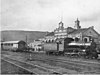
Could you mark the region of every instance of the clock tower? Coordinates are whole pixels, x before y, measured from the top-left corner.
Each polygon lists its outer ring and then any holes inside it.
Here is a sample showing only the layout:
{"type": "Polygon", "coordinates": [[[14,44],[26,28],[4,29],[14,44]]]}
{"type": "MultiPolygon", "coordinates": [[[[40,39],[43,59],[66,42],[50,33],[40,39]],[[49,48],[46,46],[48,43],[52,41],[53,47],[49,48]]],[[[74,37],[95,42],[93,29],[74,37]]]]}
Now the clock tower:
{"type": "Polygon", "coordinates": [[[81,28],[80,24],[80,20],[79,22],[78,17],[76,21],[75,20],[75,24],[74,28],[76,29],[80,29],[81,28]]]}

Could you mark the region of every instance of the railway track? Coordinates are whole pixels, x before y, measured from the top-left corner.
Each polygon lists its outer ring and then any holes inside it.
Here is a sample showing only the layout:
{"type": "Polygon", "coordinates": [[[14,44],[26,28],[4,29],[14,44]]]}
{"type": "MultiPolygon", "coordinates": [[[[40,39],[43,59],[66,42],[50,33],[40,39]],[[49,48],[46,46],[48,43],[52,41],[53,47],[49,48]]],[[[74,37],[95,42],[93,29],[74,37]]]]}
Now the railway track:
{"type": "MultiPolygon", "coordinates": [[[[15,64],[16,63],[11,62],[4,59],[1,59],[1,61],[6,62],[7,64],[10,64],[10,67],[12,65],[15,66],[17,69],[19,68],[20,69],[20,72],[17,72],[17,73],[19,73],[19,74],[35,74],[30,70],[19,65],[15,64]],[[21,71],[23,71],[22,73],[21,71]]],[[[9,72],[7,72],[5,73],[4,71],[3,74],[5,74],[8,73],[9,74],[9,72]]],[[[10,72],[10,75],[11,73],[14,73],[14,72],[10,72]]],[[[13,69],[15,69],[13,68],[13,69]]],[[[1,71],[2,71],[2,70],[1,71]]],[[[16,73],[16,72],[15,72],[16,73]]]]}
{"type": "Polygon", "coordinates": [[[93,63],[85,61],[79,61],[66,59],[62,59],[55,56],[49,57],[51,56],[46,56],[46,59],[45,56],[41,56],[43,57],[36,55],[32,55],[33,62],[34,61],[39,61],[43,63],[47,63],[47,64],[55,66],[59,66],[63,67],[67,69],[74,70],[80,73],[83,73],[82,71],[86,71],[84,73],[100,73],[99,70],[100,72],[100,63],[95,63],[97,62],[93,63]],[[52,64],[52,63],[56,63],[57,64],[52,64]]]}
{"type": "MultiPolygon", "coordinates": [[[[78,62],[85,63],[87,63],[90,64],[88,63],[93,64],[100,64],[100,59],[96,60],[98,59],[87,59],[81,58],[69,57],[66,58],[66,56],[51,56],[53,57],[50,56],[48,57],[54,58],[52,57],[56,58],[54,57],[61,59],[59,60],[63,60],[67,61],[65,60],[78,62]],[[75,59],[76,59],[76,60],[75,61],[75,59]],[[77,59],[78,59],[78,60],[77,61],[77,59]],[[89,62],[90,61],[92,62],[89,62]]],[[[12,55],[12,52],[8,51],[8,53],[6,52],[2,52],[7,55],[12,55]]],[[[30,53],[23,53],[25,52],[21,53],[19,52],[19,54],[29,55],[30,53]]],[[[49,55],[42,54],[40,55],[45,55],[47,58],[48,56],[49,55]]],[[[18,51],[17,53],[13,52],[15,55],[18,54],[18,51]]],[[[31,53],[33,55],[35,53],[31,53]]],[[[34,55],[39,55],[37,54],[36,54],[34,55]]],[[[27,57],[28,57],[28,56],[27,55],[27,57]]],[[[43,59],[43,56],[42,57],[43,59]]]]}
{"type": "MultiPolygon", "coordinates": [[[[68,58],[59,57],[59,56],[53,56],[51,57],[51,56],[47,56],[46,54],[45,56],[42,55],[41,59],[45,58],[46,55],[47,59],[57,58],[57,60],[60,60],[65,62],[65,61],[70,61],[71,62],[83,63],[84,64],[85,63],[85,64],[95,64],[95,65],[97,64],[100,65],[100,61],[99,60],[91,60],[91,59],[80,59],[78,58],[77,59],[76,58],[74,59],[74,58],[70,58],[69,56],[68,58]],[[88,60],[90,60],[88,61],[88,60]],[[77,60],[78,59],[78,60],[77,60]]],[[[19,54],[29,55],[30,53],[19,53],[19,54]]],[[[11,54],[7,53],[5,55],[11,55],[12,54],[12,51],[11,54]]],[[[16,53],[14,51],[15,57],[18,53],[16,53]]],[[[31,55],[34,55],[32,52],[31,55]]],[[[37,58],[37,55],[35,55],[36,57],[35,58],[37,58]]],[[[28,57],[28,56],[27,56],[28,57]]]]}
{"type": "Polygon", "coordinates": [[[60,61],[66,63],[67,62],[79,64],[84,66],[85,65],[91,66],[89,65],[91,65],[95,67],[97,66],[98,68],[98,64],[100,67],[100,63],[98,62],[93,61],[95,62],[91,61],[93,62],[91,62],[83,60],[79,60],[73,59],[74,60],[70,59],[63,59],[61,58],[53,59],[50,57],[46,60],[51,59],[49,60],[54,60],[59,62],[60,61]],[[95,65],[94,66],[94,64],[95,64],[95,65]]]}
{"type": "MultiPolygon", "coordinates": [[[[62,74],[62,72],[56,71],[53,69],[49,69],[42,66],[36,65],[34,65],[30,63],[18,60],[6,57],[3,56],[2,59],[3,60],[11,63],[21,68],[26,70],[27,71],[28,71],[32,74],[60,74],[58,75],[62,74]]],[[[75,71],[74,73],[76,73],[75,71]]],[[[66,71],[66,73],[67,73],[67,72],[66,71]]]]}
{"type": "MultiPolygon", "coordinates": [[[[55,59],[50,58],[44,59],[40,57],[40,58],[35,57],[35,58],[32,59],[35,61],[40,61],[53,65],[53,64],[47,62],[53,62],[51,63],[56,62],[56,66],[60,66],[60,65],[64,67],[65,68],[75,70],[79,72],[85,70],[90,71],[88,70],[97,71],[99,69],[100,71],[100,64],[94,64],[92,63],[93,64],[89,63],[85,62],[87,63],[76,61],[69,60],[71,61],[67,60],[57,59],[55,59]]],[[[55,65],[54,64],[54,66],[55,66],[55,65]]]]}
{"type": "MultiPolygon", "coordinates": [[[[82,61],[63,60],[63,59],[52,59],[52,58],[45,59],[46,61],[55,61],[55,62],[62,62],[62,63],[72,63],[72,64],[74,63],[74,64],[78,64],[79,66],[87,66],[88,67],[92,65],[92,67],[96,68],[95,67],[99,67],[100,66],[100,63],[89,63],[89,62],[82,62],[82,61]],[[92,65],[93,64],[93,65],[92,65]],[[95,64],[95,65],[94,65],[95,64]]],[[[33,60],[40,60],[41,61],[41,60],[44,60],[43,58],[38,58],[36,59],[36,58],[33,58],[33,60]]]]}
{"type": "MultiPolygon", "coordinates": [[[[90,61],[92,60],[90,60],[88,61],[84,59],[78,59],[74,58],[76,59],[72,58],[62,58],[57,56],[53,56],[52,57],[50,56],[46,56],[48,55],[42,56],[42,57],[38,55],[33,55],[35,54],[32,55],[31,53],[33,60],[37,59],[35,60],[49,60],[47,61],[51,60],[50,61],[62,62],[66,63],[67,62],[79,64],[84,66],[85,65],[91,66],[91,65],[95,67],[97,66],[98,68],[98,64],[100,67],[100,62],[98,62],[98,60],[93,61],[95,60],[90,61]],[[45,57],[46,57],[46,58],[45,59],[45,57]],[[94,64],[95,64],[95,65],[94,66],[94,64]]],[[[28,55],[29,55],[29,54],[28,53],[28,55]]],[[[27,55],[27,57],[28,57],[28,56],[27,55]]]]}
{"type": "MultiPolygon", "coordinates": [[[[56,63],[56,66],[61,66],[65,68],[75,70],[79,72],[85,71],[90,73],[94,72],[92,73],[96,73],[97,70],[99,74],[100,72],[99,73],[100,69],[100,63],[98,62],[94,62],[82,61],[72,60],[66,59],[62,59],[57,57],[56,59],[55,55],[53,59],[53,57],[46,56],[46,58],[42,56],[43,57],[34,56],[32,57],[34,61],[42,61],[42,62],[53,65],[53,64],[50,64],[52,63],[54,62],[56,63]],[[50,63],[49,62],[50,62],[52,62],[50,63]]],[[[55,66],[55,65],[54,65],[54,66],[55,66]]]]}
{"type": "Polygon", "coordinates": [[[2,60],[3,60],[10,63],[15,65],[16,66],[17,66],[25,70],[30,72],[32,74],[61,74],[53,70],[49,70],[46,68],[36,65],[35,65],[21,61],[13,59],[7,58],[8,57],[3,57],[2,60]]]}

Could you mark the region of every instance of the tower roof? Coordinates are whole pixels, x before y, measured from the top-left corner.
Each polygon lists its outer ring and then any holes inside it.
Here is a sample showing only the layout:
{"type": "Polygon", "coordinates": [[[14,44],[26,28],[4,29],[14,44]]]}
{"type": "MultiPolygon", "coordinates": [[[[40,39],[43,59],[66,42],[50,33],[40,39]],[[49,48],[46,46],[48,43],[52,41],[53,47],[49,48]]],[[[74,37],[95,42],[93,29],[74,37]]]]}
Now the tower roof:
{"type": "Polygon", "coordinates": [[[79,22],[78,17],[77,20],[74,22],[79,22]]]}
{"type": "Polygon", "coordinates": [[[60,20],[59,24],[63,24],[62,20],[61,22],[60,20]]]}
{"type": "Polygon", "coordinates": [[[80,29],[81,28],[80,24],[80,20],[79,22],[78,17],[76,21],[75,20],[75,24],[74,28],[76,29],[80,29]]]}

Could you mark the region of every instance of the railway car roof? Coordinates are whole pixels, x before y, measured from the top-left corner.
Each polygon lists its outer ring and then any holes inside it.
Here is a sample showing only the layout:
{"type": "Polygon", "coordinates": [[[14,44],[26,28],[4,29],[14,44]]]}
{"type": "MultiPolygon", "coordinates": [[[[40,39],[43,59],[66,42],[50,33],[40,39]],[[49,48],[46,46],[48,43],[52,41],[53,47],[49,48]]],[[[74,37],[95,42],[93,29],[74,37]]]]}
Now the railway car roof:
{"type": "Polygon", "coordinates": [[[19,43],[21,41],[4,41],[6,42],[1,42],[4,43],[19,43]]]}

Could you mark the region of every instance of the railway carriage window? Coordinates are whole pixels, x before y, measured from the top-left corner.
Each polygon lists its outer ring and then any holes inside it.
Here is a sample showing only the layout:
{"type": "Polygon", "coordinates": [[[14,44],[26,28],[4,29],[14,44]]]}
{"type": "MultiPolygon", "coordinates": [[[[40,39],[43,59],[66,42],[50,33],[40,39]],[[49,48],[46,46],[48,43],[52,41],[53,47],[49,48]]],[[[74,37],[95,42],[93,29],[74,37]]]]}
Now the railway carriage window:
{"type": "Polygon", "coordinates": [[[11,46],[11,43],[7,44],[10,46],[11,46]]]}
{"type": "Polygon", "coordinates": [[[13,46],[13,44],[10,45],[13,46]]]}
{"type": "Polygon", "coordinates": [[[5,43],[4,45],[6,46],[8,44],[5,43]]]}
{"type": "Polygon", "coordinates": [[[8,46],[10,46],[10,43],[8,43],[8,46]]]}
{"type": "Polygon", "coordinates": [[[8,42],[6,45],[8,46],[8,42]]]}
{"type": "Polygon", "coordinates": [[[7,42],[7,46],[9,46],[9,44],[7,42]]]}
{"type": "Polygon", "coordinates": [[[4,45],[6,46],[8,44],[5,43],[4,45]]]}
{"type": "Polygon", "coordinates": [[[10,42],[8,45],[11,46],[10,42]]]}
{"type": "Polygon", "coordinates": [[[9,46],[11,46],[11,44],[9,42],[9,46]]]}
{"type": "Polygon", "coordinates": [[[7,46],[7,42],[5,45],[7,46]]]}
{"type": "Polygon", "coordinates": [[[7,42],[5,45],[7,46],[7,42]]]}

